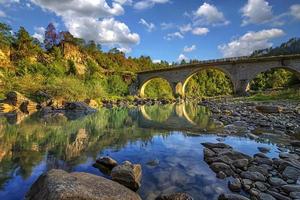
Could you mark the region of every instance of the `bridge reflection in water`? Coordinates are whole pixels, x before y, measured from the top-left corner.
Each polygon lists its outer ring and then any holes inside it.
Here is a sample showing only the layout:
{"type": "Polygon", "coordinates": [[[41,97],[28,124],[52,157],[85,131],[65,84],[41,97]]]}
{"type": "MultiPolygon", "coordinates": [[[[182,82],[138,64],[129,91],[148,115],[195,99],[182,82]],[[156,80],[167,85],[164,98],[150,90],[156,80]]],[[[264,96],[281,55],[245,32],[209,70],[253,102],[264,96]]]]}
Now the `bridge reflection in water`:
{"type": "Polygon", "coordinates": [[[161,106],[162,105],[143,106],[139,107],[138,114],[138,119],[137,119],[139,127],[143,128],[160,129],[173,131],[180,130],[185,130],[195,132],[195,131],[200,132],[216,130],[217,128],[213,121],[210,117],[210,111],[206,107],[183,103],[184,104],[173,104],[161,106]]]}

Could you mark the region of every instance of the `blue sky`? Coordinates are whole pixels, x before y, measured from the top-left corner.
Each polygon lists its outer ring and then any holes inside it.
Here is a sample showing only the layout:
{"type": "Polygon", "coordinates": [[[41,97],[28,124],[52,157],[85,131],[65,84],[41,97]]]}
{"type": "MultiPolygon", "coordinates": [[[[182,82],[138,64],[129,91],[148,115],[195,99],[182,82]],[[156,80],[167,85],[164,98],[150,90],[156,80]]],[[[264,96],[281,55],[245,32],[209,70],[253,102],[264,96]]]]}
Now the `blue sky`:
{"type": "Polygon", "coordinates": [[[300,0],[193,0],[50,0],[0,0],[0,20],[11,25],[15,32],[22,25],[34,36],[43,41],[43,29],[51,22],[55,23],[58,30],[69,30],[73,35],[89,40],[94,40],[101,44],[105,50],[114,47],[121,49],[129,56],[149,55],[153,60],[166,60],[170,62],[182,59],[209,59],[248,55],[254,50],[278,45],[293,37],[300,37],[300,0]]]}

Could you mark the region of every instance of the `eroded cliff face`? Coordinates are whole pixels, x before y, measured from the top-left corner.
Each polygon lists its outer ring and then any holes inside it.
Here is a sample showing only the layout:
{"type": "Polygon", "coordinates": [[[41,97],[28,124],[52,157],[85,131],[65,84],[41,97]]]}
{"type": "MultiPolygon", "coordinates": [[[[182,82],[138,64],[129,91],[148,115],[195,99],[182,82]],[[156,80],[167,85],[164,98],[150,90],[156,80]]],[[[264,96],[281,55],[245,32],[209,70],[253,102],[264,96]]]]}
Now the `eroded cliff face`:
{"type": "Polygon", "coordinates": [[[11,65],[10,57],[11,53],[10,48],[0,48],[0,68],[10,67],[11,65]]]}
{"type": "Polygon", "coordinates": [[[77,71],[78,74],[84,74],[86,71],[86,60],[88,56],[84,54],[80,51],[79,47],[71,43],[65,42],[64,41],[61,45],[62,50],[64,58],[64,59],[68,60],[72,60],[75,64],[77,71]]]}

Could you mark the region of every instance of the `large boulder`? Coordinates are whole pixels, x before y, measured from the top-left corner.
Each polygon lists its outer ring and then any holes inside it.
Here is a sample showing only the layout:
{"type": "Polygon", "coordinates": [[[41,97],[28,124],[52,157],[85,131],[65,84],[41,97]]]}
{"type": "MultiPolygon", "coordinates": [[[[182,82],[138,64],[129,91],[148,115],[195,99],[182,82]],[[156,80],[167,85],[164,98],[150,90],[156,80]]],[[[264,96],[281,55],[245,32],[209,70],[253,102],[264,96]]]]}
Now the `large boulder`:
{"type": "Polygon", "coordinates": [[[133,190],[133,191],[137,191],[139,188],[141,184],[140,181],[141,181],[142,173],[142,169],[140,164],[133,164],[128,161],[126,161],[123,163],[113,168],[111,173],[112,179],[112,180],[117,182],[133,190]]]}
{"type": "Polygon", "coordinates": [[[70,200],[68,199],[84,200],[141,200],[138,194],[115,182],[105,178],[98,176],[86,173],[82,173],[76,172],[72,173],[68,173],[62,170],[53,170],[41,175],[35,183],[31,187],[27,194],[25,199],[30,200],[70,200]]]}

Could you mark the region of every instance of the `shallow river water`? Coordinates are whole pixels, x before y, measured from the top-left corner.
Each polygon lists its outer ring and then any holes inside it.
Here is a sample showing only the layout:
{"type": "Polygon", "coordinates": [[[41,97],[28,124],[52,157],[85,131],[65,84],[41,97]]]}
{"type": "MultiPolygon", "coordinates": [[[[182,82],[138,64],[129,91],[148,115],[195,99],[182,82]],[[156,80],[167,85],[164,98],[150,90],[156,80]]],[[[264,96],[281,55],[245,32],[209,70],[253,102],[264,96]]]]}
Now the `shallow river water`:
{"type": "Polygon", "coordinates": [[[141,164],[143,172],[142,185],[138,192],[143,199],[153,199],[163,193],[179,192],[183,191],[188,193],[196,199],[216,199],[220,193],[229,192],[227,188],[227,180],[218,179],[208,166],[203,159],[203,142],[216,142],[221,141],[230,145],[237,150],[252,155],[258,152],[257,147],[270,147],[271,151],[267,154],[271,157],[279,156],[276,144],[259,142],[245,137],[232,136],[224,137],[218,136],[218,131],[210,117],[210,113],[207,108],[198,106],[181,104],[182,105],[146,106],[135,108],[120,108],[108,109],[102,108],[95,114],[81,118],[69,120],[61,117],[57,119],[40,119],[37,114],[28,117],[15,115],[0,118],[0,199],[23,199],[31,185],[41,173],[54,168],[59,168],[68,171],[74,171],[87,172],[102,176],[107,176],[93,165],[98,156],[108,155],[120,163],[126,160],[141,164]]]}

